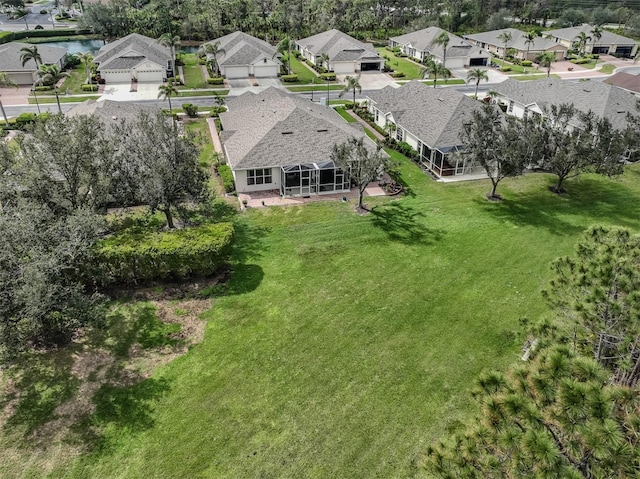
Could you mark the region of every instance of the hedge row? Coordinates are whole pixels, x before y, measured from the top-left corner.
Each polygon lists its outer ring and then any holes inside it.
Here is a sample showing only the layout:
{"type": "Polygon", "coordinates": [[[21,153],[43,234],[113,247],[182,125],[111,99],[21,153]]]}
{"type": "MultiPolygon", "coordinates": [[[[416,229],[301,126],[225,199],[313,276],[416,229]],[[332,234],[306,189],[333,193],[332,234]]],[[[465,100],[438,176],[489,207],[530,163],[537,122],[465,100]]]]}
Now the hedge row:
{"type": "Polygon", "coordinates": [[[0,44],[2,44],[27,38],[48,37],[58,37],[65,36],[84,35],[92,32],[88,30],[62,29],[51,30],[53,29],[39,29],[37,30],[33,29],[31,30],[18,31],[12,32],[8,31],[0,32],[0,44]]]}
{"type": "Polygon", "coordinates": [[[175,279],[193,276],[204,276],[213,274],[227,261],[231,253],[234,231],[231,223],[219,223],[161,233],[135,230],[126,232],[101,241],[98,246],[98,266],[106,275],[109,281],[127,284],[166,279],[175,279]]]}
{"type": "Polygon", "coordinates": [[[321,75],[320,73],[320,78],[327,81],[335,81],[336,79],[336,74],[334,73],[322,73],[321,75]]]}
{"type": "Polygon", "coordinates": [[[282,75],[281,78],[283,82],[297,82],[298,80],[298,75],[294,74],[289,74],[291,75],[282,75]]]}
{"type": "Polygon", "coordinates": [[[218,85],[222,85],[224,82],[224,78],[222,77],[212,77],[207,79],[207,83],[209,84],[218,85]]]}
{"type": "Polygon", "coordinates": [[[230,193],[235,190],[234,178],[231,169],[228,165],[221,165],[217,167],[217,171],[221,178],[223,182],[223,186],[225,190],[225,192],[230,193]]]}
{"type": "Polygon", "coordinates": [[[98,85],[94,84],[82,84],[81,88],[83,92],[84,91],[88,91],[93,92],[98,91],[98,85]]]}

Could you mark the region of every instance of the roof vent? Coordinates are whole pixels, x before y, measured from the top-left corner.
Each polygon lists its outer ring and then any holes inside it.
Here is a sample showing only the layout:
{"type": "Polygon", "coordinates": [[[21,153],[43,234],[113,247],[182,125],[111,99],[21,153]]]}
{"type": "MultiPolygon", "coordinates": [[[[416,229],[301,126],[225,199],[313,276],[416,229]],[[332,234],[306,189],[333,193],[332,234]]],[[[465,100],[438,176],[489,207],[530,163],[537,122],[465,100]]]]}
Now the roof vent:
{"type": "Polygon", "coordinates": [[[317,132],[326,132],[329,130],[327,129],[318,129],[317,132]]]}
{"type": "Polygon", "coordinates": [[[592,91],[588,89],[583,89],[584,92],[590,93],[592,91]]]}
{"type": "Polygon", "coordinates": [[[112,120],[115,121],[117,120],[117,116],[112,116],[112,120]]]}
{"type": "Polygon", "coordinates": [[[291,131],[286,131],[281,133],[284,135],[290,135],[294,133],[291,131]]]}

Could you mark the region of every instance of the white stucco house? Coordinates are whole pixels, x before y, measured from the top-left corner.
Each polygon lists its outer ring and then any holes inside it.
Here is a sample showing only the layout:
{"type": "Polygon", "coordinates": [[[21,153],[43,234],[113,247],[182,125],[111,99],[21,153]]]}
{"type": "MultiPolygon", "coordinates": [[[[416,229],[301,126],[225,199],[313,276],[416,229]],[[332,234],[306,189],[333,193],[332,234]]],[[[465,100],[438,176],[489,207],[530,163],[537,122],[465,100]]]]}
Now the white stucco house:
{"type": "Polygon", "coordinates": [[[437,44],[436,40],[444,33],[448,35],[449,40],[446,51],[446,68],[454,68],[475,67],[488,65],[491,55],[479,47],[461,38],[438,27],[433,26],[418,31],[390,38],[388,45],[392,48],[399,47],[402,52],[420,62],[430,55],[434,56],[436,61],[443,63],[445,54],[443,45],[437,44]]]}
{"type": "Polygon", "coordinates": [[[244,193],[273,190],[284,196],[307,196],[349,191],[351,183],[348,172],[337,167],[330,158],[333,146],[354,137],[364,138],[367,148],[376,151],[376,145],[365,135],[363,130],[345,122],[332,108],[316,104],[277,88],[272,87],[257,94],[248,92],[236,97],[229,98],[227,102],[228,111],[220,114],[222,130],[221,137],[226,158],[234,176],[237,192],[244,193]]]}
{"type": "Polygon", "coordinates": [[[375,49],[372,44],[362,42],[336,29],[328,31],[296,41],[296,48],[304,59],[308,60],[315,65],[323,66],[337,74],[350,74],[368,71],[382,71],[385,61],[375,49]],[[328,55],[328,66],[321,59],[322,55],[328,55]]]}
{"type": "Polygon", "coordinates": [[[436,177],[467,175],[479,175],[483,172],[482,168],[475,165],[463,154],[464,148],[462,137],[465,122],[471,121],[473,111],[482,108],[481,103],[453,89],[448,88],[434,89],[418,81],[411,81],[398,88],[388,86],[368,96],[368,107],[377,125],[383,128],[391,126],[391,130],[397,141],[404,141],[417,151],[419,156],[418,161],[436,177]]]}
{"type": "MultiPolygon", "coordinates": [[[[547,108],[552,105],[558,106],[564,103],[572,103],[579,112],[586,113],[590,111],[601,117],[608,119],[614,128],[621,129],[627,127],[627,113],[637,113],[636,106],[636,98],[633,93],[605,83],[596,81],[573,82],[566,80],[550,78],[524,82],[509,79],[492,87],[496,93],[495,100],[506,106],[506,113],[521,118],[535,114],[544,115],[547,108]]],[[[574,126],[579,128],[579,123],[576,118],[574,126]]]]}
{"type": "Polygon", "coordinates": [[[281,62],[276,48],[264,41],[242,32],[234,32],[206,43],[217,44],[220,52],[217,56],[220,73],[228,79],[233,79],[253,77],[260,78],[276,78],[280,72],[281,62]]]}
{"type": "Polygon", "coordinates": [[[583,25],[566,28],[547,31],[543,33],[544,36],[569,48],[572,47],[580,33],[585,33],[589,38],[585,49],[586,53],[601,54],[608,54],[620,57],[628,58],[633,57],[637,54],[640,42],[606,30],[602,30],[602,35],[600,39],[596,40],[592,32],[594,25],[584,24],[583,25]]]}
{"type": "Polygon", "coordinates": [[[506,50],[515,49],[515,57],[521,60],[528,60],[535,61],[535,58],[541,54],[548,52],[552,52],[555,56],[557,60],[562,60],[566,55],[568,47],[552,39],[543,37],[535,37],[532,42],[528,42],[525,36],[527,32],[512,28],[507,28],[498,30],[464,35],[463,38],[477,46],[501,57],[505,54],[505,43],[499,38],[505,33],[511,34],[511,38],[506,45],[506,50]]]}
{"type": "MultiPolygon", "coordinates": [[[[10,42],[5,44],[0,45],[0,72],[6,72],[8,77],[13,81],[19,85],[32,85],[38,78],[36,74],[38,69],[34,60],[30,60],[23,65],[21,58],[23,48],[30,48],[35,45],[18,42],[10,42]]],[[[44,45],[36,45],[43,64],[47,65],[51,64],[55,64],[62,70],[65,66],[67,50],[63,48],[44,45]]]]}
{"type": "Polygon", "coordinates": [[[173,71],[173,61],[169,48],[162,45],[155,39],[134,33],[103,46],[95,56],[94,61],[98,66],[97,70],[106,83],[127,83],[133,81],[162,83],[173,71]]]}

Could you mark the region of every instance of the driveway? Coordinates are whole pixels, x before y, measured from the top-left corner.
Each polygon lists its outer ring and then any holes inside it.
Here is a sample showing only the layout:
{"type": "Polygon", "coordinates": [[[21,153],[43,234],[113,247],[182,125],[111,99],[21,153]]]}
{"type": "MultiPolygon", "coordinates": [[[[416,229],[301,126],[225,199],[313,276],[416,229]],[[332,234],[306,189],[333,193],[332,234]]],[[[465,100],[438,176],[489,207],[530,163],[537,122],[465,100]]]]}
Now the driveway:
{"type": "Polygon", "coordinates": [[[278,78],[262,78],[250,79],[236,79],[226,80],[230,88],[229,96],[238,96],[248,91],[255,93],[258,93],[272,87],[283,89],[283,86],[278,78]],[[253,85],[257,84],[257,86],[253,85]]]}
{"type": "MultiPolygon", "coordinates": [[[[400,85],[391,76],[385,73],[377,72],[363,72],[359,74],[359,80],[362,90],[378,90],[387,86],[391,86],[397,89],[400,85]]],[[[344,84],[344,80],[347,75],[337,75],[337,82],[344,84]]]]}
{"type": "Polygon", "coordinates": [[[135,83],[136,91],[131,91],[131,83],[114,83],[105,85],[104,92],[98,101],[104,100],[123,101],[134,101],[156,99],[158,98],[158,90],[161,83],[153,82],[135,83]]]}
{"type": "Polygon", "coordinates": [[[28,104],[28,99],[31,87],[29,86],[20,86],[17,88],[3,88],[0,92],[0,99],[5,106],[16,105],[23,105],[28,104]]]}

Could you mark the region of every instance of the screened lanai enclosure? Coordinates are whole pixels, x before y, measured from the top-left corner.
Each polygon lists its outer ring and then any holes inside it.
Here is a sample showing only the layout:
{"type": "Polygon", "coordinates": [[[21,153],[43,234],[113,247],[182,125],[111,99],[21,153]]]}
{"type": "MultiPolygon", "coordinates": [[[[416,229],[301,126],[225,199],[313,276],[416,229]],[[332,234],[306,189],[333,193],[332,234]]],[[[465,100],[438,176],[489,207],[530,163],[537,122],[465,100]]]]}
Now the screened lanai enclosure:
{"type": "Polygon", "coordinates": [[[301,164],[281,167],[281,192],[282,196],[308,196],[312,194],[325,194],[348,191],[350,190],[350,180],[348,172],[344,172],[332,161],[328,161],[321,163],[317,163],[301,164]]]}
{"type": "Polygon", "coordinates": [[[430,148],[426,144],[421,144],[420,155],[420,162],[433,173],[439,177],[470,174],[482,172],[482,168],[472,162],[468,155],[463,154],[462,147],[430,148]]]}

